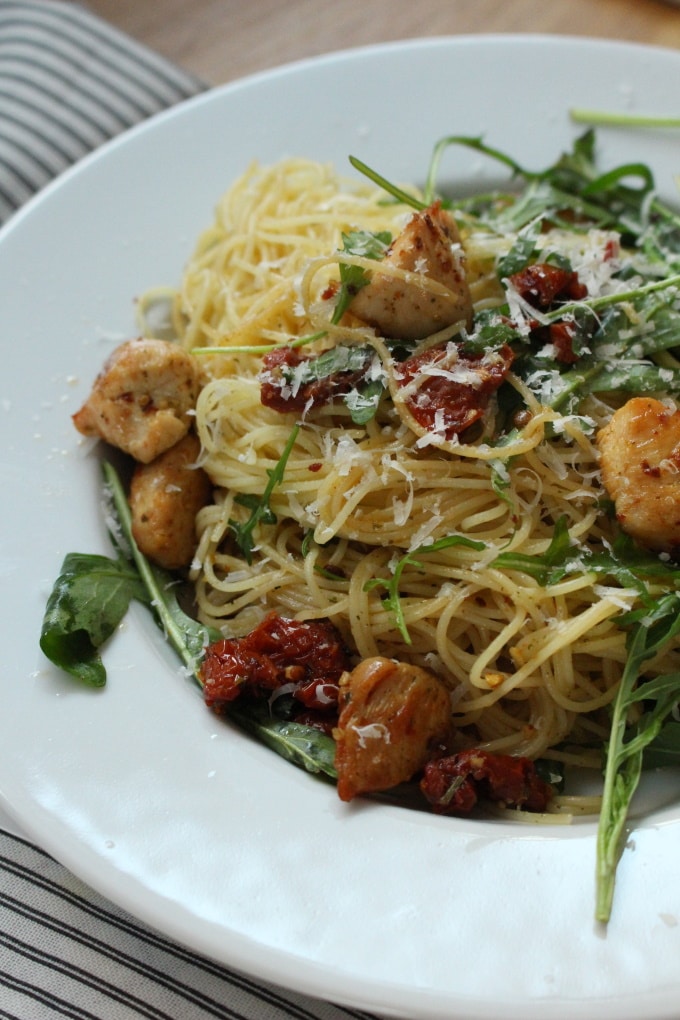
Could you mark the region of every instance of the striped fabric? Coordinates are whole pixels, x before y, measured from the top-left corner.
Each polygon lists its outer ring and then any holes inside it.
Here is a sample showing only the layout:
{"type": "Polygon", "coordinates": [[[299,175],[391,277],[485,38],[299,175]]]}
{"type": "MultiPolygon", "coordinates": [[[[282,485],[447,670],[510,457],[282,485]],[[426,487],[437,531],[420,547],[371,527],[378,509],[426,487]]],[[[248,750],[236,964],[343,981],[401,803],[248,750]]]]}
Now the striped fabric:
{"type": "Polygon", "coordinates": [[[0,1019],[11,1020],[199,1020],[371,1020],[366,1013],[318,1002],[245,978],[186,949],[147,928],[88,888],[45,853],[16,835],[0,830],[0,1019]]]}
{"type": "Polygon", "coordinates": [[[133,124],[204,89],[206,85],[115,30],[72,3],[0,0],[0,223],[49,180],[85,154],[133,124]]]}
{"type": "MultiPolygon", "coordinates": [[[[242,977],[162,937],[92,891],[47,854],[12,831],[0,808],[0,1020],[248,1020],[370,1020],[368,1014],[319,1002],[242,977]]],[[[58,173],[114,135],[153,114],[202,90],[205,85],[89,14],[85,9],[70,3],[0,0],[0,223],[58,173]]]]}

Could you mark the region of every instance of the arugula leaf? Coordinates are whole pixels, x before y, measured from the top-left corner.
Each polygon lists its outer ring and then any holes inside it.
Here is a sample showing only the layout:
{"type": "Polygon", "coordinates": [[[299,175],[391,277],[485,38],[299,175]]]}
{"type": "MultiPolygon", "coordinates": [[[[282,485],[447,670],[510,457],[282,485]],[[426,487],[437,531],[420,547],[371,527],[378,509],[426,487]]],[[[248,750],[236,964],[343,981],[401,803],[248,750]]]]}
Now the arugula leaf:
{"type": "MultiPolygon", "coordinates": [[[[342,251],[348,254],[378,261],[383,258],[391,242],[392,238],[390,232],[351,231],[342,235],[343,245],[342,251]]],[[[337,324],[341,319],[355,295],[369,282],[370,276],[362,267],[340,263],[339,267],[340,277],[340,286],[334,311],[331,320],[332,324],[337,324]]]]}
{"type": "Polygon", "coordinates": [[[489,465],[491,472],[490,476],[492,489],[498,498],[509,506],[514,511],[516,507],[511,492],[511,482],[508,470],[508,462],[499,458],[489,461],[489,465]]]}
{"type": "Polygon", "coordinates": [[[70,553],[64,559],[60,572],[47,601],[40,639],[40,646],[45,655],[56,665],[90,686],[104,686],[106,679],[106,672],[98,650],[116,629],[126,613],[132,599],[148,603],[146,590],[135,570],[122,558],[115,560],[102,555],[70,553]]]}
{"type": "Polygon", "coordinates": [[[298,435],[300,426],[296,424],[293,429],[276,466],[273,470],[267,470],[269,480],[264,492],[261,497],[247,494],[241,494],[235,497],[235,501],[252,511],[247,520],[243,523],[230,519],[229,525],[235,537],[238,546],[248,563],[252,563],[252,554],[255,548],[253,536],[254,529],[261,523],[270,524],[276,523],[277,518],[270,506],[270,499],[275,487],[283,481],[286,465],[298,435]]]}
{"type": "Polygon", "coordinates": [[[472,540],[461,535],[449,535],[428,545],[421,546],[412,552],[403,556],[394,567],[392,578],[375,578],[368,581],[364,586],[364,591],[369,591],[379,587],[385,587],[387,594],[383,603],[393,615],[395,624],[406,644],[411,644],[411,640],[404,617],[402,602],[399,589],[402,574],[407,565],[414,566],[419,569],[424,569],[424,565],[416,557],[421,555],[438,551],[455,546],[461,546],[482,551],[485,547],[484,542],[472,540]]]}
{"type": "Polygon", "coordinates": [[[519,272],[527,267],[536,249],[536,241],[542,231],[542,219],[538,218],[528,224],[520,230],[512,247],[508,253],[499,260],[496,269],[497,277],[501,280],[519,272]]]}
{"type": "Polygon", "coordinates": [[[110,529],[111,539],[118,553],[117,559],[95,554],[70,553],[66,556],[60,574],[47,601],[40,640],[41,648],[50,660],[70,674],[92,686],[105,686],[106,672],[99,650],[123,619],[133,598],[150,608],[163,628],[168,639],[187,667],[195,673],[206,643],[218,636],[186,614],[179,603],[179,583],[173,575],[154,566],[139,552],[131,532],[130,512],[120,478],[112,465],[106,462],[102,468],[107,492],[121,530],[110,529]]]}
{"type": "Polygon", "coordinates": [[[643,664],[660,652],[667,643],[680,632],[680,592],[677,588],[659,599],[651,598],[643,578],[662,577],[667,584],[680,585],[680,571],[637,548],[623,533],[611,547],[598,552],[575,550],[570,540],[566,520],[560,517],[550,545],[543,556],[529,556],[504,552],[493,562],[492,566],[525,571],[545,586],[556,583],[569,573],[591,571],[615,578],[620,585],[634,588],[640,596],[641,607],[617,617],[618,626],[630,626],[627,659],[612,711],[611,733],[607,748],[602,805],[598,829],[596,883],[596,919],[606,923],[611,913],[616,868],[622,851],[622,835],[633,795],[638,785],[642,767],[680,761],[680,724],[667,722],[680,700],[680,673],[674,673],[639,682],[643,664]],[[628,723],[630,710],[641,704],[643,711],[636,723],[628,723]],[[659,739],[663,731],[666,739],[659,739]]]}
{"type": "MultiPolygon", "coordinates": [[[[355,424],[364,425],[375,416],[381,397],[385,390],[385,385],[381,378],[373,379],[367,378],[372,359],[378,355],[370,345],[346,344],[339,343],[317,356],[304,361],[293,367],[283,366],[282,375],[287,382],[303,385],[330,378],[334,375],[345,372],[356,373],[365,372],[364,381],[360,381],[350,392],[342,394],[342,399],[350,412],[351,419],[355,424]]],[[[245,501],[242,496],[238,502],[245,501]]]]}
{"type": "Polygon", "coordinates": [[[485,155],[509,168],[513,176],[528,179],[535,176],[521,166],[510,156],[485,144],[481,136],[446,136],[438,141],[434,147],[427,176],[424,192],[428,205],[432,202],[436,194],[436,179],[438,175],[440,163],[445,151],[452,146],[461,146],[485,155]]]}
{"type": "Polygon", "coordinates": [[[475,315],[473,330],[464,337],[461,342],[461,349],[467,354],[482,354],[499,348],[506,344],[510,345],[522,339],[515,326],[510,323],[507,317],[507,307],[499,309],[484,309],[475,315]]]}
{"type": "Polygon", "coordinates": [[[570,562],[574,560],[576,555],[568,530],[568,523],[566,517],[560,517],[556,523],[550,544],[543,555],[522,554],[511,551],[499,554],[490,565],[497,569],[522,571],[532,577],[545,587],[559,582],[569,571],[570,562]]]}
{"type": "Polygon", "coordinates": [[[374,379],[357,386],[353,394],[347,394],[342,398],[350,413],[350,417],[355,425],[364,425],[375,416],[382,396],[385,391],[385,385],[381,379],[374,379]]]}
{"type": "Polygon", "coordinates": [[[680,632],[680,593],[676,591],[664,596],[630,631],[628,642],[628,657],[612,710],[611,731],[607,748],[602,805],[600,812],[597,841],[596,892],[596,919],[607,924],[611,914],[617,865],[623,850],[623,834],[632,799],[639,782],[645,749],[658,737],[667,718],[674,710],[680,696],[680,673],[669,674],[647,681],[639,682],[643,664],[662,650],[667,643],[680,632]],[[628,719],[630,708],[643,703],[645,710],[637,722],[629,726],[628,719]]]}
{"type": "Polygon", "coordinates": [[[240,728],[254,736],[286,760],[310,773],[321,773],[332,779],[337,778],[334,762],[335,756],[335,741],[317,728],[275,717],[266,704],[258,705],[250,703],[246,710],[236,701],[229,705],[227,716],[238,724],[240,728]]]}
{"type": "Polygon", "coordinates": [[[109,463],[104,463],[103,470],[114,511],[120,524],[121,532],[111,531],[111,538],[122,554],[127,556],[135,567],[146,594],[145,603],[149,606],[171,645],[188,669],[198,678],[198,667],[207,644],[222,637],[220,633],[205,626],[183,611],[179,599],[180,586],[176,576],[152,564],[139,549],[133,537],[130,510],[122,483],[114,467],[109,463]]]}
{"type": "Polygon", "coordinates": [[[654,769],[680,765],[680,722],[674,719],[664,724],[657,735],[644,750],[643,759],[643,769],[654,769]]]}
{"type": "Polygon", "coordinates": [[[511,551],[499,554],[491,564],[494,568],[521,571],[532,577],[545,587],[557,584],[570,574],[579,573],[593,573],[613,579],[622,587],[634,589],[642,603],[642,608],[633,612],[622,614],[620,621],[622,625],[627,625],[646,615],[648,607],[655,604],[644,579],[661,579],[666,586],[680,586],[680,570],[638,547],[623,531],[619,532],[610,547],[604,547],[597,551],[571,543],[566,516],[561,516],[556,523],[551,541],[544,554],[522,554],[511,551]]]}
{"type": "Polygon", "coordinates": [[[287,382],[294,379],[302,385],[312,382],[326,379],[340,372],[352,372],[364,370],[374,354],[374,349],[368,345],[346,344],[338,344],[317,356],[302,362],[293,368],[283,366],[282,371],[287,382]]]}

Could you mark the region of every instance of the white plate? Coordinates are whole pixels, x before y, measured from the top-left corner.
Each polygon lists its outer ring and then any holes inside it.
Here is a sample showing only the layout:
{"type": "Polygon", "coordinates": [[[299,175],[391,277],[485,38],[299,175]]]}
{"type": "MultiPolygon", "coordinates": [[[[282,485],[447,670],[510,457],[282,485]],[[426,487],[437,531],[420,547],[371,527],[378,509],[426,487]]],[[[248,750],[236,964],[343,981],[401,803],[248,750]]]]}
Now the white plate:
{"type": "MultiPolygon", "coordinates": [[[[0,791],[6,805],[32,836],[97,889],[166,933],[229,965],[308,993],[400,1017],[541,1019],[676,1017],[680,991],[680,812],[660,797],[658,809],[640,821],[619,870],[614,913],[606,935],[593,924],[594,826],[591,822],[547,829],[441,818],[371,803],[343,806],[332,790],[221,723],[207,710],[142,610],[133,611],[105,652],[110,681],[103,691],[84,690],[48,666],[37,648],[44,601],[66,551],[110,551],[98,507],[97,459],[82,450],[70,421],[111,345],[133,331],[133,297],[148,286],[177,281],[196,234],[210,220],[215,199],[248,162],[296,154],[345,164],[351,152],[397,180],[423,179],[432,143],[444,134],[479,134],[528,166],[542,167],[571,144],[570,105],[671,115],[680,94],[680,53],[623,45],[549,38],[474,38],[429,40],[350,52],[288,67],[216,90],[146,124],[87,159],[16,216],[0,239],[0,299],[3,527],[0,566],[3,581],[0,791]]],[[[655,132],[606,131],[601,134],[603,164],[644,159],[654,166],[662,192],[672,197],[680,159],[676,136],[655,132]]],[[[471,154],[449,157],[446,173],[463,181],[499,172],[471,154]]]]}

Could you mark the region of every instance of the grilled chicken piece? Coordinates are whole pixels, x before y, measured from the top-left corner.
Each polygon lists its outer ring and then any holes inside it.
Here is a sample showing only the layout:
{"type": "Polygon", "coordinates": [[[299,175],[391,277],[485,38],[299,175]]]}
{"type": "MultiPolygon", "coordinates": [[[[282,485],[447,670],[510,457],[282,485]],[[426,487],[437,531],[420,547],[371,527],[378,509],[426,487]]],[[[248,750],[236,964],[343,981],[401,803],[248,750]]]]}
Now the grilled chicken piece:
{"type": "Polygon", "coordinates": [[[680,549],[680,412],[653,398],[637,397],[631,399],[614,413],[611,420],[597,435],[603,483],[615,504],[616,516],[622,528],[642,545],[657,551],[676,552],[680,549]]]}
{"type": "Polygon", "coordinates": [[[191,355],[175,344],[161,340],[141,338],[123,343],[112,354],[97,378],[87,401],[73,417],[74,425],[83,435],[100,438],[129,454],[139,462],[148,463],[185,436],[191,424],[190,413],[195,406],[199,388],[198,370],[191,355]]]}
{"type": "Polygon", "coordinates": [[[464,257],[457,225],[452,216],[435,203],[424,211],[415,214],[392,244],[380,265],[391,265],[415,275],[409,281],[389,275],[376,268],[372,273],[370,282],[357,292],[350,305],[350,311],[387,338],[422,339],[456,322],[469,325],[472,319],[472,303],[464,267],[464,257]],[[447,288],[448,293],[433,293],[418,282],[417,275],[432,279],[447,288]]]}
{"type": "Polygon", "coordinates": [[[188,566],[192,561],[196,547],[195,517],[199,510],[210,501],[212,484],[206,473],[195,465],[200,452],[200,442],[193,432],[189,434],[149,464],[138,464],[132,478],[129,496],[133,536],[141,551],[156,564],[168,570],[176,570],[188,566]]]}
{"type": "Polygon", "coordinates": [[[334,732],[336,747],[337,790],[341,800],[348,801],[362,793],[389,789],[410,779],[428,760],[435,744],[447,737],[451,718],[449,691],[435,676],[416,666],[381,657],[373,657],[365,660],[340,679],[338,725],[334,732]]]}

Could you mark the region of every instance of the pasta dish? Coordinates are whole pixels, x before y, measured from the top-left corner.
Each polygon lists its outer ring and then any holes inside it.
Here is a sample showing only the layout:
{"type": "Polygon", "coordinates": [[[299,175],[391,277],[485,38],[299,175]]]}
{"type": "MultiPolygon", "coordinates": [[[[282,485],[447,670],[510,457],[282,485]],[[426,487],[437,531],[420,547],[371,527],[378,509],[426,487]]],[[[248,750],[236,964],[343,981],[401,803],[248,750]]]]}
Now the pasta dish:
{"type": "Polygon", "coordinates": [[[602,174],[594,168],[594,136],[589,132],[549,170],[534,174],[473,139],[444,139],[424,188],[394,186],[355,161],[362,174],[343,179],[337,169],[301,157],[249,168],[225,193],[187,263],[179,288],[147,293],[138,306],[143,337],[113,357],[75,421],[80,431],[121,447],[137,461],[129,496],[134,539],[146,557],[190,579],[197,618],[212,637],[199,671],[208,704],[222,712],[250,697],[276,715],[333,741],[340,797],[385,790],[417,778],[436,811],[465,810],[469,779],[479,780],[476,794],[540,814],[600,810],[600,797],[556,796],[552,785],[567,769],[600,769],[617,711],[624,727],[646,718],[647,703],[633,693],[644,678],[656,710],[652,743],[677,699],[680,639],[676,634],[680,508],[676,479],[680,454],[680,415],[672,398],[680,378],[679,225],[637,166],[602,174]],[[435,170],[449,143],[468,144],[509,166],[523,185],[459,200],[437,191],[435,170]],[[154,324],[158,308],[170,307],[170,344],[154,324]],[[162,380],[149,397],[149,376],[162,380]]]}

